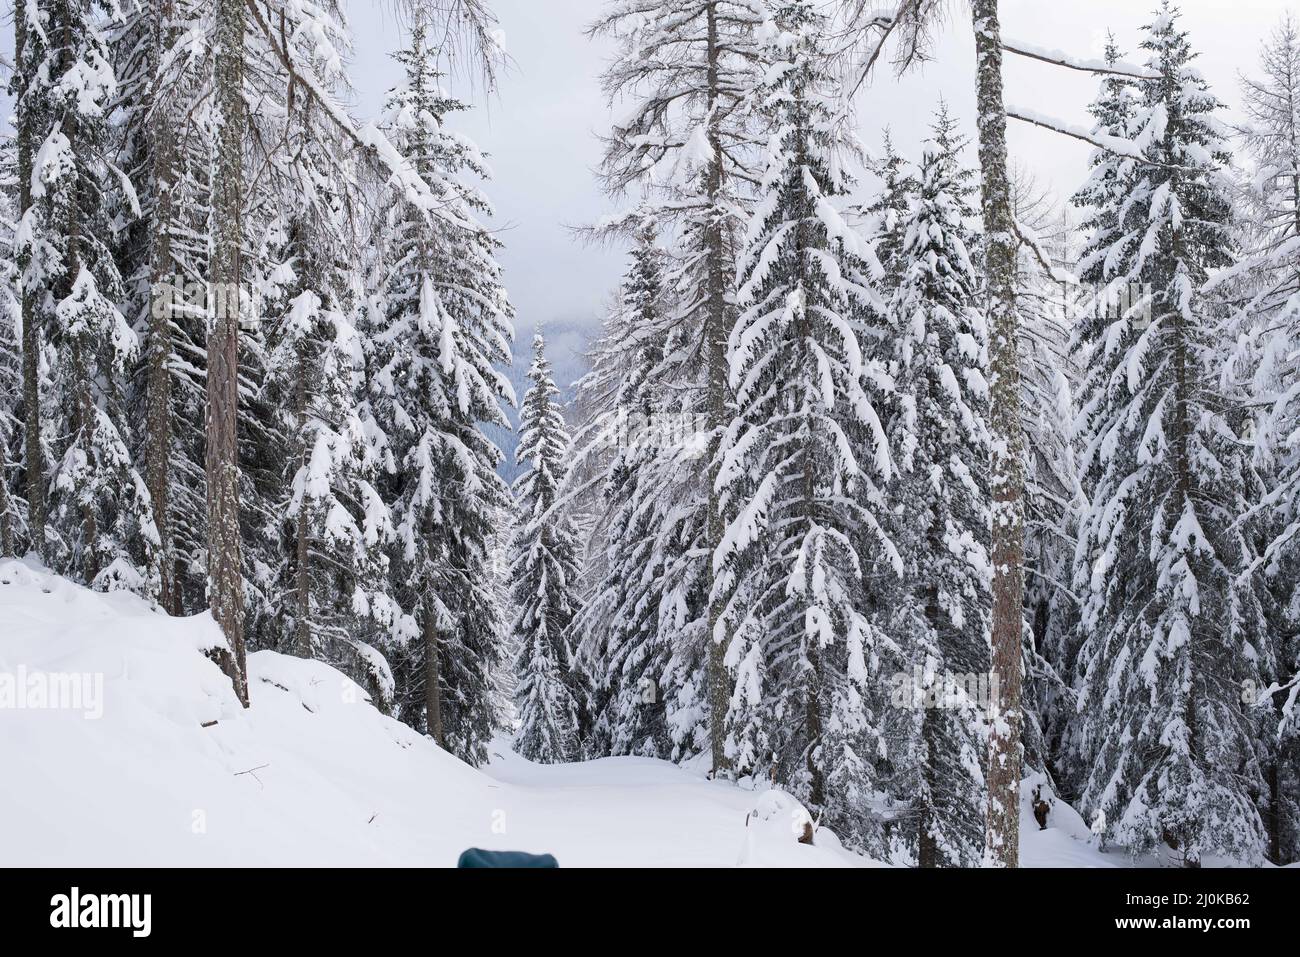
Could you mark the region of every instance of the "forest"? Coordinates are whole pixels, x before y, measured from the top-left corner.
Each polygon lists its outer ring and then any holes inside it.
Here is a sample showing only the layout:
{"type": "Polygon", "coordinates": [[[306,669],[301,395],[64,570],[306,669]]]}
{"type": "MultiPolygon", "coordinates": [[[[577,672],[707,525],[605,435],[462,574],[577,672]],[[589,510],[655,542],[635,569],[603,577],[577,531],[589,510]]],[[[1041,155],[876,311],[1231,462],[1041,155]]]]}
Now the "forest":
{"type": "Polygon", "coordinates": [[[349,4],[334,0],[16,0],[3,62],[12,113],[0,144],[0,555],[98,593],[131,593],[160,619],[203,618],[220,638],[203,647],[245,709],[272,678],[250,679],[250,658],[268,652],[329,666],[353,681],[379,711],[474,769],[489,765],[501,739],[531,764],[566,765],[631,755],[699,769],[712,781],[786,794],[852,853],[920,868],[1020,866],[1022,781],[1039,800],[1073,809],[1101,848],[1177,866],[1300,863],[1300,18],[1278,6],[1233,89],[1214,89],[1196,64],[1214,37],[1192,34],[1173,0],[1152,0],[1140,31],[1111,33],[1100,58],[1045,49],[1005,37],[996,0],[599,0],[587,34],[615,51],[594,83],[612,108],[591,185],[617,212],[574,226],[574,240],[626,257],[575,384],[556,380],[544,330],[518,337],[487,155],[463,128],[510,67],[490,0],[386,0],[401,24],[400,79],[373,120],[354,107],[349,4]],[[930,118],[924,140],[865,146],[862,107],[931,60],[945,31],[974,45],[970,117],[947,101],[908,104],[930,118]],[[1008,105],[1002,70],[1015,57],[1086,75],[1096,91],[1087,116],[1057,118],[1008,105]],[[1091,148],[1086,176],[1058,201],[1008,149],[1007,126],[1019,122],[1091,148]]]}

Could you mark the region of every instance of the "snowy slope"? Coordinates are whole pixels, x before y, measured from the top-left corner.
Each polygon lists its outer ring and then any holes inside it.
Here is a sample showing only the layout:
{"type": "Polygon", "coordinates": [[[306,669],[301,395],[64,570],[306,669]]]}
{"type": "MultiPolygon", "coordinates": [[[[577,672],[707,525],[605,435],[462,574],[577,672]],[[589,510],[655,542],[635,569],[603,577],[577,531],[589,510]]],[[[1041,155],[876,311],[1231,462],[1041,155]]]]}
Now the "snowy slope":
{"type": "Polygon", "coordinates": [[[796,843],[784,808],[771,820],[745,824],[759,796],[662,762],[621,758],[564,767],[534,767],[505,750],[485,772],[469,768],[405,726],[376,712],[341,674],[324,665],[261,651],[249,658],[253,708],[242,712],[221,673],[197,649],[220,639],[209,619],[169,620],[131,596],[94,594],[25,563],[0,561],[0,674],[64,673],[102,675],[102,716],[87,718],[85,709],[0,709],[0,765],[6,772],[0,795],[0,865],[452,865],[467,846],[554,852],[562,865],[710,865],[851,866],[871,863],[837,848],[831,835],[814,848],[796,843]]]}
{"type": "MultiPolygon", "coordinates": [[[[562,866],[879,866],[840,848],[834,835],[823,829],[812,847],[794,841],[802,808],[781,792],[756,793],[665,762],[625,757],[557,767],[530,764],[497,741],[491,765],[480,772],[370,706],[359,688],[329,666],[263,651],[249,657],[252,709],[241,710],[224,676],[200,651],[221,640],[210,618],[167,619],[130,594],[96,594],[26,562],[0,561],[0,680],[8,676],[89,675],[77,708],[0,707],[0,765],[7,772],[0,793],[0,865],[350,865],[451,866],[467,846],[555,853],[562,866]]],[[[1026,866],[1126,866],[1124,855],[1101,855],[1088,844],[1088,830],[1072,809],[1057,801],[1047,831],[1038,831],[1029,809],[1030,778],[1023,787],[1022,852],[1026,866]]]]}

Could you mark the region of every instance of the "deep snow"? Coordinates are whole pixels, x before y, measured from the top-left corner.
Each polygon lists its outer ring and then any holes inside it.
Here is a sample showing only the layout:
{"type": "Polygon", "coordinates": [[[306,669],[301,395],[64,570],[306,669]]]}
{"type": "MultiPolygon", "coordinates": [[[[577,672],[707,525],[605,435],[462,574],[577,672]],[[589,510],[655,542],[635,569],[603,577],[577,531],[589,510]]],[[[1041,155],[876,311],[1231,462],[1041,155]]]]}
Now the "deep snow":
{"type": "MultiPolygon", "coordinates": [[[[830,831],[819,830],[814,847],[796,842],[804,811],[787,795],[707,780],[701,770],[647,759],[617,758],[564,766],[531,765],[497,740],[489,767],[474,770],[370,705],[361,690],[329,666],[262,651],[249,657],[251,709],[241,710],[221,672],[200,651],[221,639],[210,618],[168,619],[129,594],[98,594],[52,575],[31,562],[0,560],[0,676],[19,697],[0,708],[0,865],[89,866],[362,865],[451,866],[467,846],[555,853],[562,866],[883,866],[842,849],[830,831]],[[51,675],[89,675],[76,708],[38,707],[35,686],[51,675]]],[[[1048,831],[1038,832],[1025,801],[1021,852],[1026,866],[1125,866],[1127,858],[1097,853],[1079,816],[1058,800],[1048,831]]]]}

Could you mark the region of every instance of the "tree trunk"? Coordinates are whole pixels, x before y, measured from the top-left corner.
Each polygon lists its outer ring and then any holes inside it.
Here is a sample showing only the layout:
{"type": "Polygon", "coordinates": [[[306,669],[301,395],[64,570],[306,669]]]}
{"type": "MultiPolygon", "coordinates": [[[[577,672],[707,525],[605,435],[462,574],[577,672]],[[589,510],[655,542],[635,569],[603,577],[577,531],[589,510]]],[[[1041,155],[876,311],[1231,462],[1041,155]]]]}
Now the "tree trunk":
{"type": "MultiPolygon", "coordinates": [[[[173,444],[172,385],[169,364],[171,356],[171,328],[174,306],[181,284],[173,263],[171,243],[175,211],[175,135],[168,109],[155,109],[151,124],[152,173],[156,194],[151,228],[150,272],[151,294],[146,363],[146,401],[145,480],[150,494],[159,541],[159,604],[168,614],[181,615],[170,491],[173,444]]],[[[169,48],[176,32],[170,28],[173,16],[173,0],[162,0],[155,21],[155,48],[160,52],[169,48]]],[[[159,78],[155,72],[155,98],[159,78]]]]}
{"type": "Polygon", "coordinates": [[[7,485],[9,468],[6,448],[4,442],[0,440],[0,555],[7,556],[16,556],[15,531],[13,525],[12,504],[7,485]]]}
{"type": "Polygon", "coordinates": [[[939,781],[933,758],[939,747],[936,709],[929,706],[922,707],[922,722],[921,735],[927,758],[920,769],[926,787],[918,811],[918,867],[924,869],[938,868],[943,864],[933,832],[935,814],[934,797],[939,781]]]}
{"type": "MultiPolygon", "coordinates": [[[[304,489],[303,499],[299,504],[295,525],[297,614],[297,641],[301,657],[309,659],[314,657],[312,643],[312,603],[310,553],[311,506],[306,497],[304,489]]],[[[307,346],[300,342],[295,385],[295,397],[297,432],[300,447],[298,457],[299,467],[305,467],[311,451],[304,442],[307,407],[307,386],[308,364],[304,350],[307,346]]]]}
{"type": "MultiPolygon", "coordinates": [[[[708,224],[705,236],[707,251],[706,358],[708,369],[708,424],[710,432],[708,478],[708,543],[711,556],[722,541],[725,525],[717,488],[719,444],[727,415],[726,308],[727,275],[723,226],[716,218],[708,224]]],[[[722,617],[723,597],[711,588],[708,608],[709,648],[707,667],[710,724],[711,765],[713,774],[730,769],[730,762],[725,753],[725,722],[730,698],[725,663],[725,645],[717,633],[722,617]]],[[[714,109],[720,94],[719,58],[720,54],[716,4],[710,3],[707,10],[707,92],[710,115],[708,136],[713,156],[705,181],[709,208],[715,210],[722,190],[723,170],[719,122],[714,109]]]]}
{"type": "Polygon", "coordinates": [[[226,638],[228,648],[218,653],[218,664],[230,678],[241,704],[248,705],[244,635],[238,484],[239,475],[237,433],[239,307],[241,272],[242,215],[242,154],[246,122],[243,99],[243,72],[245,13],[243,0],[218,0],[215,60],[215,99],[218,120],[211,175],[212,205],[211,221],[210,300],[211,315],[208,342],[205,473],[207,486],[208,564],[209,600],[216,620],[226,638]]]}
{"type": "MultiPolygon", "coordinates": [[[[39,358],[41,342],[35,310],[36,290],[29,290],[26,279],[20,279],[22,330],[22,386],[24,413],[25,467],[29,516],[30,547],[42,560],[47,559],[45,530],[47,519],[46,488],[47,479],[42,440],[39,377],[39,358]]],[[[17,168],[20,219],[31,208],[31,181],[34,128],[25,94],[24,48],[27,4],[18,2],[14,7],[15,29],[15,74],[18,78],[17,101],[17,168]]],[[[29,257],[23,256],[19,262],[20,270],[25,271],[29,257]]]]}
{"type": "MultiPolygon", "coordinates": [[[[77,391],[73,400],[75,404],[75,431],[88,448],[91,443],[94,429],[95,401],[91,390],[92,374],[86,360],[86,350],[80,342],[72,345],[72,359],[77,391]]],[[[100,571],[100,555],[97,520],[94,501],[81,504],[84,565],[83,574],[86,584],[92,584],[100,571]]]]}
{"type": "Polygon", "coordinates": [[[977,59],[977,104],[989,315],[990,341],[992,460],[991,467],[993,573],[992,676],[997,682],[997,717],[989,742],[987,846],[991,864],[1017,868],[1022,715],[1023,496],[1024,492],[1015,278],[1016,253],[1007,166],[1005,105],[1003,99],[1000,35],[997,0],[971,0],[977,59]]]}
{"type": "Polygon", "coordinates": [[[440,747],[446,748],[441,709],[440,664],[439,658],[438,643],[437,613],[431,600],[426,602],[423,625],[423,633],[425,648],[425,685],[426,731],[440,747]]]}

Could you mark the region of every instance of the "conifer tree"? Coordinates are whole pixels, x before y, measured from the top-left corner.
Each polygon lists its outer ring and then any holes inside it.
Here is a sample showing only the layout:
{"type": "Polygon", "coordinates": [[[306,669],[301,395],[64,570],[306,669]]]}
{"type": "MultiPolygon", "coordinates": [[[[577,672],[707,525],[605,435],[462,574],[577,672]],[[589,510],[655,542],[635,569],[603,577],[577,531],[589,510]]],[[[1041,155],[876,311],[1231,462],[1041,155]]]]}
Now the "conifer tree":
{"type": "Polygon", "coordinates": [[[418,206],[403,182],[384,224],[387,237],[381,304],[365,328],[371,409],[387,443],[391,466],[380,491],[394,514],[393,596],[405,615],[394,618],[398,714],[466,761],[482,763],[496,722],[492,704],[492,676],[501,657],[507,629],[494,598],[488,550],[495,515],[509,506],[509,491],[495,470],[501,454],[483,432],[484,423],[507,427],[501,403],[515,401],[508,381],[498,368],[508,365],[512,315],[495,258],[498,242],[475,217],[490,211],[486,199],[463,178],[487,173],[481,157],[467,139],[446,129],[448,115],[465,107],[441,89],[436,61],[427,47],[424,26],[415,25],[409,46],[396,56],[406,72],[406,84],[390,94],[387,104],[390,141],[423,185],[417,196],[437,198],[418,206]]]}
{"type": "MultiPolygon", "coordinates": [[[[719,481],[725,507],[733,517],[714,556],[714,589],[726,600],[720,626],[730,636],[726,660],[736,677],[728,717],[728,755],[738,770],[777,777],[833,820],[867,829],[858,807],[870,787],[869,763],[880,749],[880,715],[870,702],[870,663],[886,638],[866,611],[861,566],[881,554],[897,568],[901,560],[880,526],[881,488],[893,471],[884,433],[873,404],[873,393],[887,386],[883,370],[866,364],[849,314],[879,301],[870,276],[875,253],[846,223],[837,207],[850,185],[843,161],[848,151],[831,106],[835,90],[824,59],[825,20],[811,0],[789,0],[777,4],[769,31],[773,67],[761,92],[772,121],[767,168],[740,261],[740,314],[729,340],[730,385],[735,391],[735,417],[724,434],[719,481]],[[874,441],[863,457],[846,440],[849,427],[866,428],[874,441]],[[860,556],[852,543],[864,529],[874,537],[874,553],[860,556]]],[[[865,845],[874,836],[859,832],[853,839],[865,845]]]]}
{"type": "Polygon", "coordinates": [[[520,722],[515,746],[523,756],[540,763],[554,763],[575,760],[579,753],[579,708],[586,695],[575,657],[569,645],[570,625],[576,608],[577,562],[573,530],[559,505],[558,492],[563,483],[571,445],[541,333],[533,339],[534,357],[528,371],[530,386],[521,405],[520,442],[515,455],[519,464],[527,469],[516,482],[515,493],[520,518],[511,573],[515,608],[514,637],[518,646],[516,699],[520,722]]]}
{"type": "Polygon", "coordinates": [[[1262,620],[1257,595],[1240,573],[1251,564],[1251,542],[1236,521],[1256,483],[1237,433],[1241,423],[1215,375],[1214,318],[1201,291],[1210,270],[1231,264],[1230,210],[1222,171],[1228,161],[1214,116],[1219,104],[1191,63],[1195,56],[1175,12],[1166,6],[1146,29],[1147,68],[1160,78],[1144,82],[1130,121],[1108,106],[1114,87],[1104,91],[1098,122],[1115,129],[1125,125],[1144,158],[1120,169],[1110,183],[1095,173],[1088,192],[1098,211],[1083,261],[1083,277],[1101,290],[1077,331],[1080,367],[1086,371],[1081,391],[1082,464],[1090,506],[1083,518],[1075,564],[1075,591],[1083,597],[1079,665],[1082,695],[1076,729],[1084,816],[1104,812],[1110,841],[1138,851],[1166,844],[1190,867],[1209,852],[1256,857],[1262,848],[1262,828],[1254,798],[1262,789],[1259,758],[1242,698],[1242,681],[1260,679],[1262,620]]]}
{"type": "Polygon", "coordinates": [[[202,287],[207,268],[208,170],[211,130],[202,92],[209,86],[212,64],[193,41],[202,29],[195,0],[129,0],[110,24],[108,36],[118,83],[113,109],[118,117],[115,154],[132,187],[112,194],[117,222],[115,250],[124,283],[122,312],[140,340],[128,397],[132,418],[141,424],[133,448],[150,492],[159,539],[159,604],[172,615],[190,613],[206,605],[202,556],[205,545],[204,429],[205,301],[202,287]]]}
{"type": "Polygon", "coordinates": [[[69,1],[29,7],[24,18],[25,120],[39,144],[31,158],[30,200],[19,233],[26,315],[54,356],[50,402],[42,407],[43,431],[49,436],[50,492],[57,568],[98,588],[128,588],[148,596],[157,595],[158,543],[150,494],[135,463],[125,409],[126,370],[138,347],[137,337],[118,309],[123,287],[111,244],[113,228],[106,199],[125,176],[109,159],[109,110],[117,88],[108,48],[91,4],[69,1]]]}
{"type": "Polygon", "coordinates": [[[1230,365],[1242,399],[1259,410],[1250,423],[1255,466],[1268,487],[1247,516],[1264,540],[1253,573],[1264,601],[1273,648],[1267,667],[1269,684],[1259,697],[1259,737],[1267,756],[1264,769],[1267,791],[1264,814],[1270,860],[1281,865],[1300,859],[1300,706],[1300,482],[1300,307],[1300,26],[1287,14],[1262,46],[1258,76],[1243,80],[1243,105],[1249,121],[1243,141],[1250,163],[1243,199],[1243,260],[1216,285],[1216,294],[1232,304],[1230,365]]]}
{"type": "Polygon", "coordinates": [[[932,142],[920,165],[918,193],[906,218],[904,243],[897,257],[901,279],[890,304],[887,329],[896,350],[896,412],[889,431],[899,473],[887,492],[895,513],[892,528],[896,541],[905,542],[906,613],[895,618],[904,627],[913,668],[919,668],[922,687],[913,690],[923,704],[919,727],[917,796],[918,860],[921,867],[978,866],[984,853],[986,739],[981,701],[971,696],[971,677],[988,675],[991,603],[989,550],[987,329],[980,308],[979,280],[970,256],[974,238],[966,224],[971,216],[969,172],[961,169],[953,121],[941,111],[932,142]]]}
{"type": "Polygon", "coordinates": [[[671,758],[693,753],[707,741],[707,716],[699,712],[704,664],[695,644],[676,641],[701,596],[692,574],[698,574],[699,563],[679,561],[680,531],[692,529],[687,514],[677,508],[681,496],[694,494],[689,477],[699,466],[672,433],[672,373],[682,336],[673,330],[674,299],[665,275],[670,266],[666,252],[659,246],[655,219],[648,214],[641,220],[619,298],[593,351],[592,370],[580,381],[576,403],[585,420],[578,434],[579,472],[594,473],[600,491],[583,576],[592,583],[574,622],[575,647],[590,678],[586,753],[671,758]]]}
{"type": "MultiPolygon", "coordinates": [[[[660,624],[675,624],[680,633],[668,639],[677,648],[699,648],[707,663],[700,692],[704,697],[712,772],[727,770],[724,742],[729,681],[722,657],[726,637],[720,630],[722,592],[708,582],[711,571],[706,558],[721,542],[726,519],[719,494],[718,449],[730,402],[726,353],[727,336],[735,320],[735,249],[744,223],[750,184],[758,177],[754,167],[755,117],[751,90],[761,77],[763,54],[757,35],[763,9],[747,0],[610,0],[607,10],[589,30],[592,35],[614,37],[621,49],[602,79],[611,99],[628,94],[636,105],[609,136],[601,173],[607,190],[616,196],[633,187],[645,188],[664,226],[679,230],[678,274],[672,281],[682,291],[681,346],[672,357],[678,400],[671,412],[695,419],[709,452],[702,457],[690,449],[671,450],[689,478],[675,484],[679,498],[668,513],[671,527],[653,529],[653,536],[672,550],[661,555],[677,595],[675,612],[660,624]]],[[[612,228],[634,228],[639,217],[629,215],[612,228]]]]}

